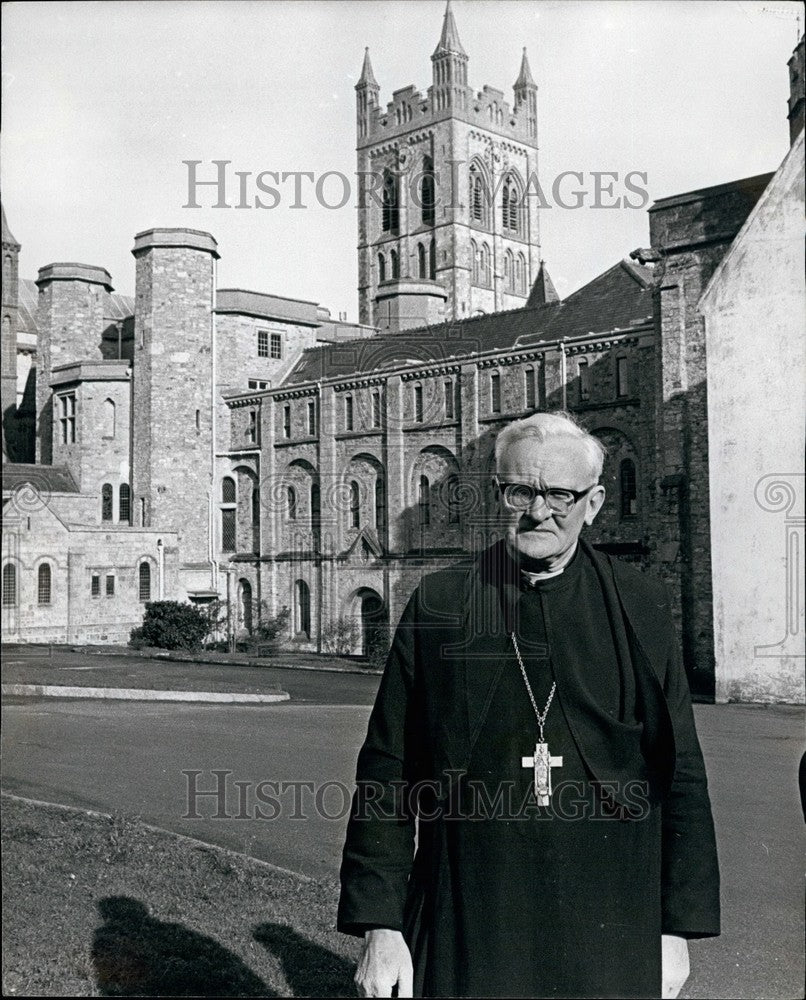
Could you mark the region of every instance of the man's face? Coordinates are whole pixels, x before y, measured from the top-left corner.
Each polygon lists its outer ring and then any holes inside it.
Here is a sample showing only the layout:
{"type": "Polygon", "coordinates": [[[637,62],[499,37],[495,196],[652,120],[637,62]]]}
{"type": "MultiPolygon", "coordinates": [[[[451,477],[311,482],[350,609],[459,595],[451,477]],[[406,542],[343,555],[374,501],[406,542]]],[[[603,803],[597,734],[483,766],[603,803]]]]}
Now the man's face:
{"type": "MultiPolygon", "coordinates": [[[[587,494],[578,500],[567,514],[555,513],[548,508],[541,496],[526,510],[511,509],[500,497],[510,548],[519,553],[526,566],[534,563],[536,569],[549,570],[560,563],[575,545],[584,524],[592,523],[603,503],[605,492],[603,486],[596,486],[587,494]]],[[[595,480],[587,450],[583,442],[571,436],[552,436],[542,443],[534,439],[521,439],[506,447],[499,459],[497,473],[500,483],[522,483],[542,489],[561,488],[579,491],[587,489],[595,480]]]]}

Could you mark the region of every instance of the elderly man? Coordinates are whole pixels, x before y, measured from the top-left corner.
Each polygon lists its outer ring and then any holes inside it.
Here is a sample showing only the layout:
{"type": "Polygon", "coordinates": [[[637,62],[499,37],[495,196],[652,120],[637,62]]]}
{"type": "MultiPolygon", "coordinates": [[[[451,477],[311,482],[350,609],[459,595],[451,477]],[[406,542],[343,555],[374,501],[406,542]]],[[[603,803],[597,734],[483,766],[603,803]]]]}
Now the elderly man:
{"type": "Polygon", "coordinates": [[[507,426],[496,439],[496,483],[507,535],[471,563],[426,576],[409,601],[398,626],[358,762],[357,787],[343,855],[339,928],[366,939],[355,981],[362,995],[588,997],[676,996],[688,974],[687,939],[719,934],[719,881],[711,810],[685,675],[663,584],[593,550],[579,535],[604,505],[603,446],[565,413],[540,413],[507,426]]]}

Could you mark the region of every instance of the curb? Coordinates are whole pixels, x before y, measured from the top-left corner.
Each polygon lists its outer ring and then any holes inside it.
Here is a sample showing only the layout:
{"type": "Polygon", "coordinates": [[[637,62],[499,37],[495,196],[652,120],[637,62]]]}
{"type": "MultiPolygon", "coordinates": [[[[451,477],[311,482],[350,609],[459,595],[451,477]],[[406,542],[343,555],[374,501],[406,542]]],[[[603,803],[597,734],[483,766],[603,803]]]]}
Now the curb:
{"type": "Polygon", "coordinates": [[[1,684],[0,690],[3,695],[11,696],[122,700],[213,703],[224,704],[268,704],[289,701],[291,696],[284,691],[267,694],[233,693],[223,692],[196,692],[171,690],[129,689],[27,684],[1,684]]]}

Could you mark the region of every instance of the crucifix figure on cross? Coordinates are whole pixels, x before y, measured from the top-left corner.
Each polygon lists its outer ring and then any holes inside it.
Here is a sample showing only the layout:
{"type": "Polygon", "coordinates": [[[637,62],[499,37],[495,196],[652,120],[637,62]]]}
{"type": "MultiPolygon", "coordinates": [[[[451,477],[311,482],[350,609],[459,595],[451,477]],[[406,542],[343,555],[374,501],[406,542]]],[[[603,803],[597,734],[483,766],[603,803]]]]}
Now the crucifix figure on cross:
{"type": "Polygon", "coordinates": [[[562,756],[551,756],[546,742],[538,742],[535,747],[535,751],[532,757],[522,756],[522,767],[529,767],[534,769],[534,790],[537,804],[541,806],[549,805],[552,791],[551,772],[553,767],[560,767],[564,764],[562,756]]]}

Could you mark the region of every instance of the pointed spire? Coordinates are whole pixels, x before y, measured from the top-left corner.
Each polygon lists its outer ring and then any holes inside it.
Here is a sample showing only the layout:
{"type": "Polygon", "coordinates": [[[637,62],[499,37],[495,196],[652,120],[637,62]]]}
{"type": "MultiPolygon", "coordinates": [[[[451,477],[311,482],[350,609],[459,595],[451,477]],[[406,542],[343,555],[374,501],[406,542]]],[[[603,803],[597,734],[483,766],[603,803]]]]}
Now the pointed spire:
{"type": "Polygon", "coordinates": [[[556,303],[560,301],[559,296],[545,266],[545,262],[541,259],[538,273],[526,304],[527,308],[534,308],[551,303],[556,303]]]}
{"type": "Polygon", "coordinates": [[[433,56],[448,52],[461,55],[466,57],[466,53],[461,44],[455,22],[451,6],[451,0],[447,0],[440,40],[433,56]]]}
{"type": "Polygon", "coordinates": [[[532,76],[527,54],[526,46],[523,49],[522,61],[519,75],[514,85],[515,89],[537,86],[532,76]]]}
{"type": "Polygon", "coordinates": [[[20,245],[11,232],[7,222],[4,207],[0,206],[0,211],[2,215],[2,242],[3,246],[20,247],[20,245]]]}
{"type": "Polygon", "coordinates": [[[369,54],[369,48],[366,46],[362,69],[361,76],[355,88],[363,86],[380,88],[374,76],[369,54]]]}

